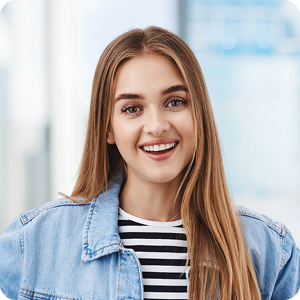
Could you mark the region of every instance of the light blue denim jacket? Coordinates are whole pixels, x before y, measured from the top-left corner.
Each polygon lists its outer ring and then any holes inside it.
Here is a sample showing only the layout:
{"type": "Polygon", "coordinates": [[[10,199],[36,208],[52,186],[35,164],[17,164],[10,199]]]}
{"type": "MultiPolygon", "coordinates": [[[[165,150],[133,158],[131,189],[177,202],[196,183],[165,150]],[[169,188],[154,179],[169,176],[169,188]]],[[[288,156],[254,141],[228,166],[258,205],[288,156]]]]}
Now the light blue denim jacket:
{"type": "MultiPolygon", "coordinates": [[[[0,241],[0,286],[3,292],[8,298],[21,300],[36,299],[66,300],[73,299],[143,299],[143,286],[141,268],[138,258],[133,250],[124,248],[118,233],[118,198],[120,183],[116,182],[111,184],[108,191],[99,195],[88,204],[78,204],[66,199],[53,201],[23,214],[16,218],[1,236],[0,241]]],[[[299,291],[300,281],[300,251],[296,246],[291,234],[284,225],[275,222],[266,217],[242,207],[238,207],[238,212],[248,247],[255,266],[263,300],[283,300],[292,298],[299,291]]]]}

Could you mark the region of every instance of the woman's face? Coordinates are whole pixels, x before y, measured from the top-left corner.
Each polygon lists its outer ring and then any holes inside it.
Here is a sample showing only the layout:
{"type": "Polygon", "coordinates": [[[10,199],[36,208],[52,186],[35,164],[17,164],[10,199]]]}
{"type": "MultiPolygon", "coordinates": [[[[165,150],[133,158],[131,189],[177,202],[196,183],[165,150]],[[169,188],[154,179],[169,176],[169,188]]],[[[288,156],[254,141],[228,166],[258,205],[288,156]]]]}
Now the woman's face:
{"type": "Polygon", "coordinates": [[[128,170],[128,178],[138,177],[151,182],[166,183],[176,178],[181,179],[183,175],[183,171],[193,154],[195,129],[188,92],[183,80],[178,70],[168,59],[156,54],[147,54],[129,60],[120,66],[115,78],[114,110],[111,121],[110,135],[107,139],[108,143],[116,145],[120,153],[127,164],[128,170]]]}

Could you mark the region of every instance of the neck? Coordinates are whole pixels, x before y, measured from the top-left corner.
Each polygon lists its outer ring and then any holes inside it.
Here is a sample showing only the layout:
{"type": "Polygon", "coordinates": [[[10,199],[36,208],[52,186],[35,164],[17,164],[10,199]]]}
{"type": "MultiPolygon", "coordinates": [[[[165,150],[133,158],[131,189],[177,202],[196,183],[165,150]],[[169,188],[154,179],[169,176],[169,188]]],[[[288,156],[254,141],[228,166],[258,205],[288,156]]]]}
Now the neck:
{"type": "Polygon", "coordinates": [[[120,207],[128,213],[140,218],[155,221],[166,222],[170,220],[174,221],[180,219],[180,209],[182,196],[180,192],[175,202],[175,198],[181,181],[181,176],[174,178],[171,182],[161,183],[151,182],[140,177],[132,175],[129,173],[126,182],[120,194],[120,207]],[[175,217],[178,213],[179,215],[175,217]]]}

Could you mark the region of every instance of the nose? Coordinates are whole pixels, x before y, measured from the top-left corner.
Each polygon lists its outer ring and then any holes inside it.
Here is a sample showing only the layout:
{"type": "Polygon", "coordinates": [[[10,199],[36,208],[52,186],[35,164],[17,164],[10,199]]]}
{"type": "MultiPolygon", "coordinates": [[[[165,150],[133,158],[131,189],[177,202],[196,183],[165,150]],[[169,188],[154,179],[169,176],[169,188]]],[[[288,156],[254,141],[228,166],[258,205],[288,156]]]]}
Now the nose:
{"type": "Polygon", "coordinates": [[[154,108],[150,111],[148,111],[144,126],[144,131],[155,136],[159,136],[164,132],[169,130],[170,128],[170,123],[165,114],[165,113],[160,111],[159,109],[154,108]]]}

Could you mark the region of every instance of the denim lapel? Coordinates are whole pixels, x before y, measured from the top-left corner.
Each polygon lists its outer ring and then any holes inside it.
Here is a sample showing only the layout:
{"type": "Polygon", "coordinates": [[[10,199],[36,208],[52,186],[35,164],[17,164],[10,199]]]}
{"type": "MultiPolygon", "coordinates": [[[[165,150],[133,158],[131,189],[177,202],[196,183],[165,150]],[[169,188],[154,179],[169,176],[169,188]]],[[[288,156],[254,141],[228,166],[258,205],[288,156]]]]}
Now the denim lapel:
{"type": "Polygon", "coordinates": [[[93,260],[120,250],[121,240],[118,231],[118,217],[119,193],[122,181],[122,174],[118,174],[114,179],[109,182],[109,186],[107,191],[98,195],[91,202],[84,231],[83,244],[83,251],[81,256],[82,262],[93,260]]]}

